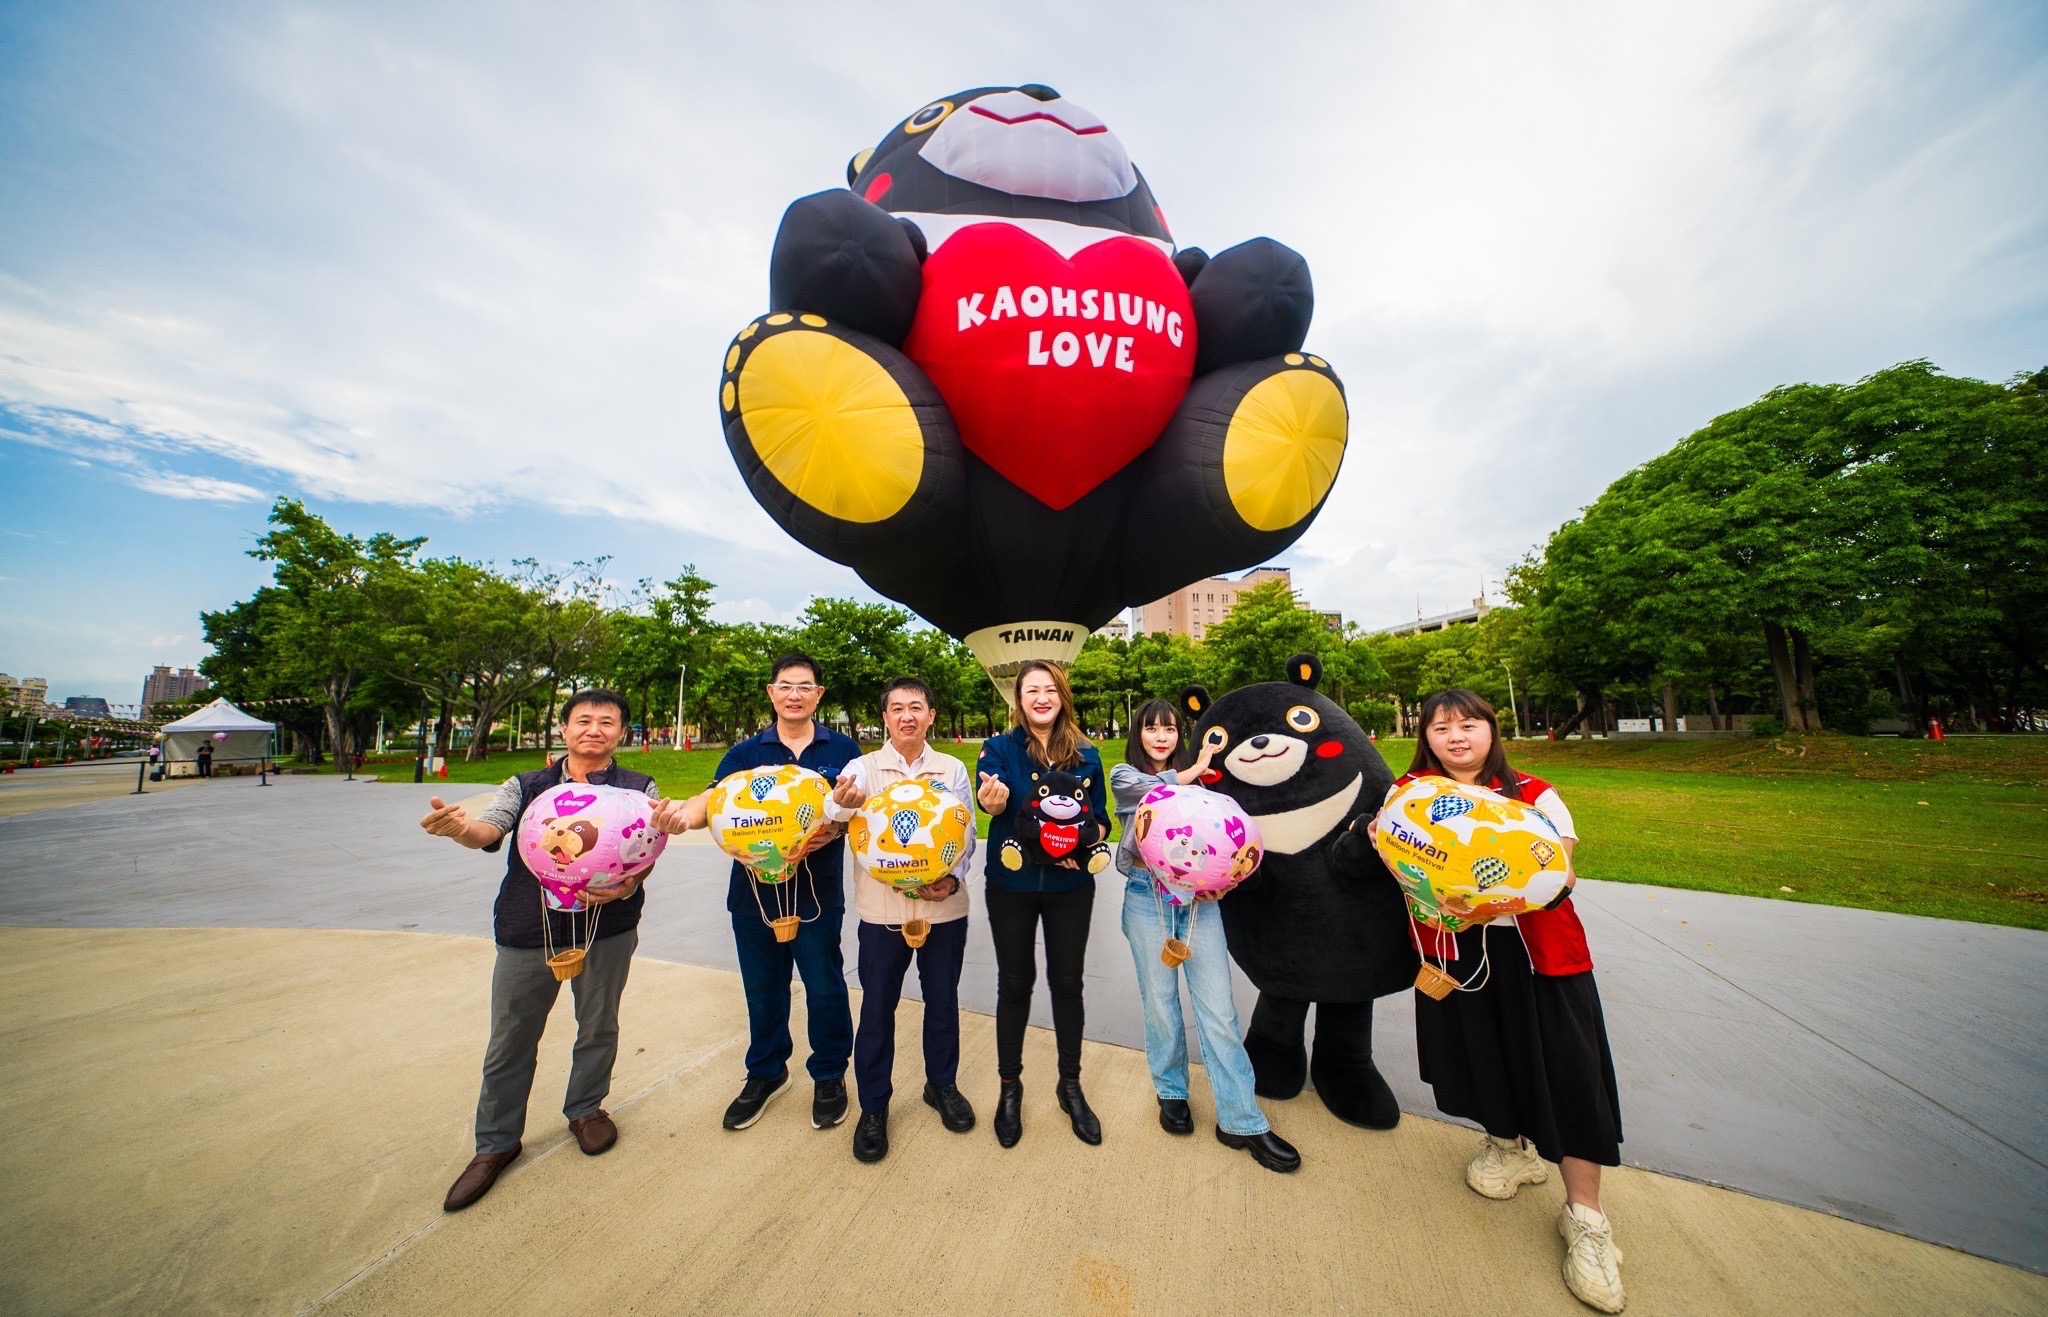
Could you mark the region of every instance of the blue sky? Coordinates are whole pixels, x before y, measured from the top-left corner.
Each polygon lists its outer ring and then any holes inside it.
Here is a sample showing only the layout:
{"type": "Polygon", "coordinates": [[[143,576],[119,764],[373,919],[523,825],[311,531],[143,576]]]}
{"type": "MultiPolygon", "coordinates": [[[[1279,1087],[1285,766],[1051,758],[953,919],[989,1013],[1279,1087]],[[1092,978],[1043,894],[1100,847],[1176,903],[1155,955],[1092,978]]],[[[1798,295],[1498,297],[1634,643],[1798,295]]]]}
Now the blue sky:
{"type": "Polygon", "coordinates": [[[792,617],[810,594],[856,591],[852,575],[795,549],[750,502],[723,451],[712,394],[725,339],[763,306],[768,243],[789,199],[841,182],[845,158],[934,95],[991,81],[1049,81],[1117,129],[1185,241],[1213,250],[1268,233],[1309,257],[1319,298],[1310,345],[1343,373],[1353,406],[1352,449],[1325,516],[1288,558],[1310,599],[1370,625],[1461,604],[1619,474],[1710,418],[1786,381],[1852,379],[1906,358],[1989,379],[2048,364],[2048,13],[2035,3],[1299,5],[1256,19],[1239,6],[705,6],[0,4],[0,670],[48,677],[54,693],[132,699],[149,664],[199,659],[198,612],[244,596],[263,576],[246,556],[272,496],[295,494],[348,528],[430,535],[434,552],[559,561],[609,552],[621,582],[693,561],[719,584],[726,616],[792,617]]]}

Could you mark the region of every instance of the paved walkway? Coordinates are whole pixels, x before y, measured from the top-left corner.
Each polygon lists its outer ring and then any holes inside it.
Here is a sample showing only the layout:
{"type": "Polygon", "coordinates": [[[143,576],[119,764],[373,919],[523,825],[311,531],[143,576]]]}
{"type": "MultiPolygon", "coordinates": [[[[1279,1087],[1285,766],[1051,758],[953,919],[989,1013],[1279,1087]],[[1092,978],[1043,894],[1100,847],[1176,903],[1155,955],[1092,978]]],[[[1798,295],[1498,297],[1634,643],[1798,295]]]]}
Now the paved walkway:
{"type": "MultiPolygon", "coordinates": [[[[907,1092],[894,1106],[888,1160],[868,1167],[850,1157],[848,1128],[814,1131],[801,1085],[744,1133],[718,1129],[746,1026],[736,975],[653,960],[636,963],[625,1004],[627,1034],[610,1099],[621,1142],[601,1159],[578,1156],[558,1115],[573,1024],[564,992],[544,1040],[522,1157],[478,1206],[451,1216],[438,1209],[443,1188],[466,1159],[492,948],[480,939],[411,934],[286,930],[0,929],[11,984],[0,1005],[8,1066],[0,1085],[0,1226],[12,1243],[0,1279],[5,1312],[619,1313],[979,1314],[1363,1313],[1584,1315],[1558,1280],[1557,1178],[1502,1204],[1478,1198],[1461,1181],[1475,1139],[1455,1126],[1418,1118],[1374,1136],[1340,1125],[1309,1097],[1282,1106],[1305,1166],[1287,1177],[1266,1172],[1209,1137],[1206,1092],[1195,1093],[1201,1134],[1180,1140],[1158,1129],[1140,1053],[1089,1043],[1085,1057],[1106,1140],[1093,1149],[1070,1137],[1046,1087],[1027,1084],[1024,1140],[1004,1151],[986,1130],[994,1090],[992,1021],[963,1020],[963,1086],[985,1123],[955,1136],[907,1092]]],[[[1622,1246],[1632,1314],[2038,1313],[2048,1308],[2048,1278],[1783,1204],[1623,1168],[1602,1186],[1622,1246]]],[[[1031,1035],[1026,1064],[1050,1069],[1051,1037],[1031,1035]]],[[[906,1044],[920,1029],[915,1004],[897,1023],[906,1044]]]]}
{"type": "MultiPolygon", "coordinates": [[[[1594,946],[1622,1085],[1629,1165],[1731,1186],[2048,1273],[2048,996],[2048,935],[2006,928],[1588,881],[1578,899],[1594,946]]],[[[423,837],[414,825],[434,787],[287,777],[264,789],[244,778],[0,820],[0,924],[79,926],[249,926],[414,930],[487,936],[499,862],[423,837]]],[[[734,969],[721,856],[706,846],[676,846],[652,882],[642,954],[720,969],[734,969]]],[[[1130,1047],[1143,1039],[1130,952],[1118,933],[1116,887],[1103,884],[1088,961],[1089,1036],[1130,1047]]],[[[1382,999],[1376,1031],[1382,1067],[1409,1111],[1433,1115],[1429,1092],[1417,1082],[1408,999],[1382,999]]],[[[993,1009],[993,962],[985,938],[972,937],[962,997],[971,1010],[993,1009]]],[[[1275,1107],[1275,1125],[1291,1137],[1305,1102],[1275,1107]]],[[[1041,994],[1036,1023],[1050,1025],[1041,994]]]]}
{"type": "MultiPolygon", "coordinates": [[[[60,765],[0,774],[0,818],[9,816],[132,794],[138,787],[138,771],[147,773],[142,760],[124,759],[72,765],[60,765]]],[[[177,778],[155,783],[143,783],[148,793],[198,782],[197,778],[177,778]]]]}

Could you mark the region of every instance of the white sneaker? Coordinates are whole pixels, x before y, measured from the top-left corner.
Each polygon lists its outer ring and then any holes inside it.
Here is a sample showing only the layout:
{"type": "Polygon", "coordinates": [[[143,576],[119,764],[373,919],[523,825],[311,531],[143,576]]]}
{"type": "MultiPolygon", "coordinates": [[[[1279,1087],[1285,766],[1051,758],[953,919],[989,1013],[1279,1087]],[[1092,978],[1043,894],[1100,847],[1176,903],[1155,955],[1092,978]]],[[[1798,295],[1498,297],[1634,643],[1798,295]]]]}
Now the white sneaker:
{"type": "Polygon", "coordinates": [[[1521,1147],[1515,1142],[1498,1140],[1489,1135],[1485,1137],[1481,1151],[1467,1167],[1467,1183],[1474,1191],[1491,1199],[1502,1200],[1512,1199],[1521,1184],[1544,1184],[1547,1180],[1547,1170],[1534,1147],[1521,1147]]]}
{"type": "Polygon", "coordinates": [[[1620,1313],[1626,1304],[1619,1270],[1624,1257],[1613,1241],[1611,1224],[1604,1214],[1580,1204],[1568,1203],[1558,1222],[1558,1231],[1568,1245],[1561,1272],[1566,1285],[1579,1300],[1603,1313],[1620,1313]]]}

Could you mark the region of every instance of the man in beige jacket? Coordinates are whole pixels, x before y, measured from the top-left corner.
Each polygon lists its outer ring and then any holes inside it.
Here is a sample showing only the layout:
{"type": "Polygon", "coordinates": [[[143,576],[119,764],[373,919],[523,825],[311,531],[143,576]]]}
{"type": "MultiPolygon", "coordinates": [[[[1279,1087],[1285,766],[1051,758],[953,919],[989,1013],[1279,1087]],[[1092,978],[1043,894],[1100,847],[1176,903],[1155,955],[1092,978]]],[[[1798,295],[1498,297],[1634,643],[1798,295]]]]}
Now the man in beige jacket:
{"type": "MultiPolygon", "coordinates": [[[[974,1110],[956,1086],[959,1045],[958,988],[964,957],[969,899],[963,880],[976,853],[971,827],[967,846],[950,873],[910,897],[863,873],[853,878],[858,942],[858,974],[863,996],[853,1058],[860,1112],[853,1139],[854,1156],[864,1162],[880,1161],[888,1152],[887,1124],[895,1049],[895,1015],[906,973],[915,958],[924,1005],[923,1046],[926,1079],[922,1100],[938,1112],[946,1129],[963,1134],[975,1126],[974,1110]],[[930,924],[922,945],[913,949],[901,930],[914,919],[930,924]]],[[[853,761],[839,777],[826,814],[839,823],[851,819],[865,800],[898,782],[917,779],[960,800],[973,818],[974,801],[967,770],[958,759],[928,746],[928,735],[935,718],[933,691],[916,677],[893,680],[883,693],[887,745],[853,761]]]]}

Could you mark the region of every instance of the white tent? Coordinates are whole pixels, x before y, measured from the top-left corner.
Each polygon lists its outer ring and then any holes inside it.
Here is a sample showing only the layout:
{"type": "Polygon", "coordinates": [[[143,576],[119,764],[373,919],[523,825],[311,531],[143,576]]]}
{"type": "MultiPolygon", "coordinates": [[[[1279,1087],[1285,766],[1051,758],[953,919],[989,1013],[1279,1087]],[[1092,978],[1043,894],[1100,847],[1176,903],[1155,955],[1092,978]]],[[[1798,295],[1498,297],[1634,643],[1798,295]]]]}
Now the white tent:
{"type": "Polygon", "coordinates": [[[215,770],[222,771],[230,765],[246,764],[252,766],[269,757],[275,725],[248,714],[224,699],[217,699],[189,715],[160,728],[166,774],[173,777],[197,775],[197,753],[202,742],[213,746],[215,770]]]}

